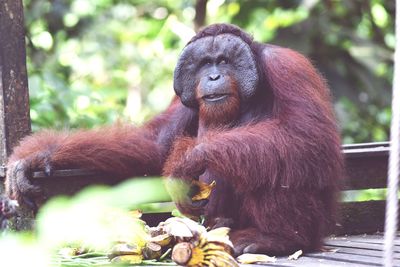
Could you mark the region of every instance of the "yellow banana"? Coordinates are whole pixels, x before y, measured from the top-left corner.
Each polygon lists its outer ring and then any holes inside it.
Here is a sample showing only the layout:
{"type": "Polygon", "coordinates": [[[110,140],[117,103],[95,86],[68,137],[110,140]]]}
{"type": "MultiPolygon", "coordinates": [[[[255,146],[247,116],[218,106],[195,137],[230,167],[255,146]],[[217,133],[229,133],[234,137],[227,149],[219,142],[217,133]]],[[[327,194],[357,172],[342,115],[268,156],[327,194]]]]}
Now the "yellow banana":
{"type": "Polygon", "coordinates": [[[229,231],[228,227],[223,229],[218,229],[208,232],[204,232],[189,242],[182,242],[175,245],[172,252],[172,260],[181,265],[184,265],[190,267],[203,267],[207,266],[224,267],[235,267],[239,266],[235,259],[232,257],[233,247],[227,235],[229,231]]]}
{"type": "Polygon", "coordinates": [[[216,181],[213,181],[209,184],[197,180],[193,180],[191,186],[194,187],[198,188],[198,190],[197,194],[192,197],[192,201],[197,201],[201,200],[208,199],[211,194],[212,191],[216,185],[216,181]]]}

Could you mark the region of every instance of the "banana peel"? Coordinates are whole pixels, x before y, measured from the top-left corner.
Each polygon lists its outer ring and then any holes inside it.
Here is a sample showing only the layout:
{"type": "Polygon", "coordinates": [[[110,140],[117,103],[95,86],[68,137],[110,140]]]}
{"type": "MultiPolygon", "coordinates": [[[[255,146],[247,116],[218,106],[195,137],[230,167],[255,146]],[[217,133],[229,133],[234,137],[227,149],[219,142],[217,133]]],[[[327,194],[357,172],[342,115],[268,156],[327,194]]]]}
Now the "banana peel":
{"type": "Polygon", "coordinates": [[[288,260],[298,260],[298,259],[303,253],[303,251],[301,250],[299,250],[294,253],[288,256],[288,260]]]}
{"type": "Polygon", "coordinates": [[[142,250],[142,249],[140,246],[133,244],[120,243],[115,245],[111,248],[111,252],[109,253],[109,257],[114,258],[112,257],[123,255],[136,255],[141,254],[142,250]]]}
{"type": "Polygon", "coordinates": [[[108,257],[112,263],[113,263],[136,264],[141,263],[143,259],[142,252],[142,247],[139,246],[135,244],[119,243],[114,245],[108,255],[108,257]]]}
{"type": "Polygon", "coordinates": [[[158,244],[152,242],[148,242],[142,251],[142,254],[145,259],[150,260],[157,259],[161,257],[162,253],[162,246],[158,244]]]}
{"type": "Polygon", "coordinates": [[[113,263],[122,264],[138,264],[142,263],[143,259],[143,256],[141,255],[120,255],[122,256],[117,256],[111,259],[112,264],[113,263]]]}
{"type": "Polygon", "coordinates": [[[216,185],[216,181],[213,181],[209,184],[197,180],[193,180],[191,184],[191,188],[193,188],[193,187],[197,189],[197,193],[193,196],[191,197],[192,201],[198,201],[208,199],[216,185]]]}
{"type": "Polygon", "coordinates": [[[256,254],[246,253],[241,255],[236,258],[239,263],[243,264],[262,263],[272,263],[276,261],[276,259],[275,257],[271,257],[267,255],[261,254],[256,254]]]}
{"type": "Polygon", "coordinates": [[[207,232],[205,227],[192,220],[188,218],[183,218],[173,217],[168,219],[164,222],[161,222],[158,227],[164,232],[169,235],[175,238],[176,239],[189,239],[197,236],[207,232]]]}
{"type": "Polygon", "coordinates": [[[165,234],[160,234],[149,238],[148,241],[148,242],[157,244],[161,246],[161,247],[165,247],[169,245],[172,241],[172,236],[164,233],[165,234]]]}

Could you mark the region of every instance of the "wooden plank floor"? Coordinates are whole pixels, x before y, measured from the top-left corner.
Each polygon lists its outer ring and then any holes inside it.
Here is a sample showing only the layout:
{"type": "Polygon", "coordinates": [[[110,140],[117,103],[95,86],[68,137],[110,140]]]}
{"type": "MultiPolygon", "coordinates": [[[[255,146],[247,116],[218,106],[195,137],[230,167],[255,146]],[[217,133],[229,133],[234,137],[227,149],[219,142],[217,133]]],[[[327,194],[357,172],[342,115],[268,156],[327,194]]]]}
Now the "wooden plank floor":
{"type": "MultiPolygon", "coordinates": [[[[334,237],[326,239],[326,246],[328,252],[312,253],[301,256],[298,260],[289,260],[286,258],[278,258],[275,263],[263,264],[263,266],[305,266],[309,267],[320,266],[346,266],[357,267],[378,266],[382,266],[383,244],[383,235],[377,234],[375,235],[365,235],[342,237],[334,237]]],[[[400,266],[400,238],[398,235],[395,242],[395,266],[400,266]]]]}

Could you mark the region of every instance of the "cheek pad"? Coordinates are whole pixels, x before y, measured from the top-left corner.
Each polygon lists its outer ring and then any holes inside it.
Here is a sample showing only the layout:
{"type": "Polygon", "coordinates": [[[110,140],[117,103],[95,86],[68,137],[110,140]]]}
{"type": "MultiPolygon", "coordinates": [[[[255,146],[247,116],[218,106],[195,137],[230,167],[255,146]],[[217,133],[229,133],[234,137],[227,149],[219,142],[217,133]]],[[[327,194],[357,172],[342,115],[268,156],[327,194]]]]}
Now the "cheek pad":
{"type": "Polygon", "coordinates": [[[174,73],[174,77],[173,86],[176,94],[180,97],[183,104],[190,107],[194,107],[197,106],[196,98],[195,93],[196,82],[195,80],[197,67],[196,69],[195,59],[193,55],[192,43],[183,50],[179,59],[176,67],[174,73]]]}
{"type": "Polygon", "coordinates": [[[240,40],[239,44],[230,50],[231,60],[234,70],[236,82],[237,82],[240,90],[239,94],[243,99],[247,99],[254,95],[259,81],[259,76],[255,58],[249,46],[240,40]]]}

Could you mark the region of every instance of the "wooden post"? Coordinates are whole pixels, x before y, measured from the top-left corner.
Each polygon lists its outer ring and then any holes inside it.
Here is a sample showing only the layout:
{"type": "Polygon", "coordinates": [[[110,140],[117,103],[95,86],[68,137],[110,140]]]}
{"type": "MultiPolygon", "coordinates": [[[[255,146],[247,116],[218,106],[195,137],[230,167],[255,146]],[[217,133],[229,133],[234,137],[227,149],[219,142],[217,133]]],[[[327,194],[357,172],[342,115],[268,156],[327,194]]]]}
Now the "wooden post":
{"type": "Polygon", "coordinates": [[[202,26],[203,27],[205,25],[206,15],[207,4],[208,0],[197,0],[195,5],[195,9],[196,11],[194,21],[195,31],[198,32],[202,26]]]}
{"type": "MultiPolygon", "coordinates": [[[[23,9],[22,0],[2,0],[0,4],[0,177],[5,178],[5,166],[7,159],[11,152],[13,147],[21,138],[30,133],[31,129],[30,127],[29,104],[28,86],[26,64],[25,37],[23,9]]],[[[3,185],[3,179],[1,179],[0,184],[3,185]]],[[[1,185],[0,192],[4,190],[1,185]]]]}
{"type": "MultiPolygon", "coordinates": [[[[4,192],[5,165],[10,154],[13,148],[21,138],[30,133],[31,129],[30,125],[28,83],[26,65],[25,37],[24,20],[22,0],[2,0],[0,3],[0,194],[4,192]]],[[[22,207],[11,224],[13,228],[18,230],[31,229],[33,221],[33,213],[29,209],[22,207]]]]}

